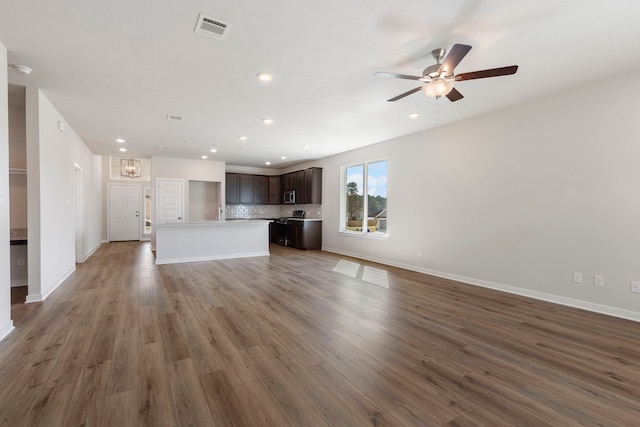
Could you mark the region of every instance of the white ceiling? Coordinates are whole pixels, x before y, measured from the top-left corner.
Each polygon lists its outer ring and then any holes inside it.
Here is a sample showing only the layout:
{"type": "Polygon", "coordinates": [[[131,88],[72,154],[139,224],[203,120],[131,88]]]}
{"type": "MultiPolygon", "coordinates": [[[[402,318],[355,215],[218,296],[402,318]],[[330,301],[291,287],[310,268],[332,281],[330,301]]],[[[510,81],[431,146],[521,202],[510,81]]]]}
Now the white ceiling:
{"type": "Polygon", "coordinates": [[[27,77],[9,68],[9,83],[40,88],[96,155],[119,155],[116,137],[125,138],[129,154],[141,157],[155,155],[198,159],[203,153],[233,165],[262,167],[268,159],[277,168],[338,153],[527,101],[538,97],[640,68],[640,1],[546,0],[533,1],[493,0],[323,0],[134,0],[87,1],[83,0],[1,0],[0,5],[0,40],[9,50],[9,63],[30,66],[34,72],[27,77]],[[434,63],[429,52],[438,47],[450,48],[456,42],[474,47],[455,70],[459,73],[517,64],[519,68],[517,75],[455,83],[465,98],[455,103],[427,98],[420,92],[391,104],[385,100],[417,86],[415,81],[373,77],[377,70],[420,76],[422,69],[434,63]],[[210,39],[193,33],[200,12],[231,24],[225,40],[210,39]],[[257,72],[269,71],[276,76],[269,84],[258,81],[257,72]],[[185,117],[181,123],[167,122],[167,113],[185,117]],[[260,121],[267,116],[276,121],[268,127],[260,121]],[[418,119],[407,118],[412,111],[422,114],[418,119]],[[238,135],[248,135],[248,141],[239,142],[238,135]],[[216,154],[207,153],[212,146],[219,148],[216,154]]]}

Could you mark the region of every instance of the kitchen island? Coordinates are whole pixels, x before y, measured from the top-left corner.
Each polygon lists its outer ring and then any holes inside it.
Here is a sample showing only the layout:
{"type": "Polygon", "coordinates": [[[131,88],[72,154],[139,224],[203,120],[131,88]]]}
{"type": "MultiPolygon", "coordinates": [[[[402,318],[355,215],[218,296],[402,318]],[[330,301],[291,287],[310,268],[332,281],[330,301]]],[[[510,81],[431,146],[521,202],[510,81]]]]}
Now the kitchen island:
{"type": "Polygon", "coordinates": [[[269,256],[269,220],[235,220],[217,221],[156,224],[156,259],[155,264],[164,264],[261,256],[269,256]]]}

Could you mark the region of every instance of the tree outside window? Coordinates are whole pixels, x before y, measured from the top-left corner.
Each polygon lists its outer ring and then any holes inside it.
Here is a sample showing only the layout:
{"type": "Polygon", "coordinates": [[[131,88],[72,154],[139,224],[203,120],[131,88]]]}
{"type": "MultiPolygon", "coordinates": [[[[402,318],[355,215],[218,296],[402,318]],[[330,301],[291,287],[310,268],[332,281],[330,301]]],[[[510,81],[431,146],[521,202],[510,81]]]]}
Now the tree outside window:
{"type": "Polygon", "coordinates": [[[345,206],[343,231],[363,233],[386,234],[387,230],[387,161],[383,160],[355,165],[344,168],[345,174],[343,178],[344,185],[344,206],[345,206]]]}

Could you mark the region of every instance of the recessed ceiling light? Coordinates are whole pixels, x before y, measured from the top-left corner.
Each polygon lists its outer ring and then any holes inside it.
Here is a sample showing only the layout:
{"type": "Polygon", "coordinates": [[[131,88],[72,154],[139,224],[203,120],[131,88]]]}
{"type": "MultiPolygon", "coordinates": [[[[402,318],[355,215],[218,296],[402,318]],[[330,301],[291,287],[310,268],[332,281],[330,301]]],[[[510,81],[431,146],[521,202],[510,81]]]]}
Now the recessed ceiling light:
{"type": "Polygon", "coordinates": [[[218,151],[216,148],[212,148],[211,147],[210,152],[215,153],[218,151]]]}
{"type": "Polygon", "coordinates": [[[257,74],[258,79],[265,82],[270,81],[273,79],[273,74],[266,72],[261,72],[257,74]]]}
{"type": "Polygon", "coordinates": [[[287,157],[285,156],[281,156],[280,159],[282,160],[286,160],[287,157]]]}
{"type": "Polygon", "coordinates": [[[163,150],[167,150],[170,148],[166,146],[158,146],[158,149],[163,150]]]}
{"type": "Polygon", "coordinates": [[[127,151],[127,149],[123,147],[118,149],[120,150],[118,151],[125,152],[127,151]]]}
{"type": "Polygon", "coordinates": [[[264,124],[269,125],[273,123],[273,119],[267,118],[265,118],[262,120],[264,124]]]}
{"type": "Polygon", "coordinates": [[[271,165],[271,162],[270,161],[266,161],[265,164],[266,165],[271,165]]]}
{"type": "Polygon", "coordinates": [[[117,138],[116,141],[118,143],[124,143],[125,141],[125,139],[119,138],[117,138]]]}
{"type": "Polygon", "coordinates": [[[249,138],[248,137],[244,135],[241,135],[237,137],[240,139],[238,140],[245,141],[249,138]]]}
{"type": "Polygon", "coordinates": [[[202,159],[206,159],[209,157],[205,155],[202,155],[201,157],[202,159]]]}
{"type": "Polygon", "coordinates": [[[185,140],[184,143],[187,144],[192,144],[192,141],[190,140],[185,140]]]}
{"type": "Polygon", "coordinates": [[[311,147],[308,145],[303,145],[303,148],[306,149],[307,149],[311,147]]]}
{"type": "Polygon", "coordinates": [[[420,116],[420,114],[418,113],[413,113],[409,114],[409,117],[413,119],[414,119],[420,116]]]}

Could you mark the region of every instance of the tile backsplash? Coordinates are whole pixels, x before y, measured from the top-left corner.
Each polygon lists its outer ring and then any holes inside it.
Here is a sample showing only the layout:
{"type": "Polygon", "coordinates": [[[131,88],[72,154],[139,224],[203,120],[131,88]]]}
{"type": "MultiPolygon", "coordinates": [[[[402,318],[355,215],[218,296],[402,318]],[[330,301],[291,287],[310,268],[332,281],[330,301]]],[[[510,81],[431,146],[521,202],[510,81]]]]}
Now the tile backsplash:
{"type": "Polygon", "coordinates": [[[306,218],[313,219],[322,219],[322,204],[303,204],[301,205],[227,205],[225,209],[225,215],[226,219],[250,218],[275,218],[292,216],[293,210],[304,210],[306,214],[306,218]]]}

